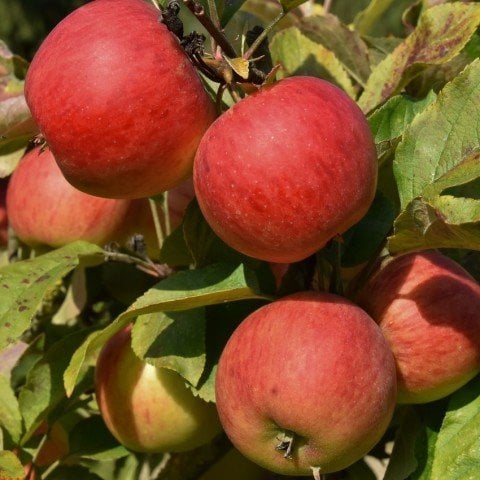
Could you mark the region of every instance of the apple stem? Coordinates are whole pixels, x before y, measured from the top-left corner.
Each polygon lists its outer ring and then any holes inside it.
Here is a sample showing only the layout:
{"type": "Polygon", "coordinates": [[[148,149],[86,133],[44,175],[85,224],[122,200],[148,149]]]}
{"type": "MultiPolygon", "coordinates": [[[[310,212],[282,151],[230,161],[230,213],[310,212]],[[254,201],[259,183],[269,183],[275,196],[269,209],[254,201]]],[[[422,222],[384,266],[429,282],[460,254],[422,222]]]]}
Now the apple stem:
{"type": "Polygon", "coordinates": [[[330,10],[333,2],[333,0],[324,0],[323,6],[324,14],[329,13],[330,10]]]}
{"type": "Polygon", "coordinates": [[[218,45],[228,57],[235,58],[238,56],[235,50],[218,26],[216,26],[212,20],[206,13],[202,5],[196,0],[183,0],[185,4],[217,43],[218,45]]]}
{"type": "Polygon", "coordinates": [[[268,36],[268,35],[275,25],[282,19],[283,19],[286,14],[283,10],[277,16],[260,34],[255,40],[245,53],[243,54],[242,58],[246,60],[250,59],[257,49],[268,36]]]}
{"type": "Polygon", "coordinates": [[[161,10],[160,6],[157,0],[151,0],[151,3],[159,10],[161,10]]]}
{"type": "Polygon", "coordinates": [[[171,222],[170,218],[169,199],[169,194],[167,190],[163,195],[163,203],[162,207],[164,215],[165,223],[165,233],[167,237],[171,232],[171,222]]]}
{"type": "Polygon", "coordinates": [[[315,467],[311,466],[312,472],[314,479],[315,480],[322,480],[321,469],[321,467],[315,467]]]}
{"type": "Polygon", "coordinates": [[[149,198],[149,202],[153,220],[159,249],[162,247],[164,239],[164,234],[160,220],[159,213],[158,214],[157,204],[155,200],[151,198],[149,198]]]}

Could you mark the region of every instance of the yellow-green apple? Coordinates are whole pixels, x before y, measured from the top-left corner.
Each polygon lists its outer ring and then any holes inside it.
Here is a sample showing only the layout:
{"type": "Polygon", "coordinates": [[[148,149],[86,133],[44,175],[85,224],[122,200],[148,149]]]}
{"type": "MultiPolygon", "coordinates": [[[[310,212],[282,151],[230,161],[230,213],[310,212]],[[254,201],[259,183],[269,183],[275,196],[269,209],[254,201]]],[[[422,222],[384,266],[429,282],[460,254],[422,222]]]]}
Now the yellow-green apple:
{"type": "Polygon", "coordinates": [[[177,39],[159,19],[160,13],[151,3],[140,0],[104,0],[90,2],[74,11],[64,19],[51,31],[34,56],[26,77],[25,95],[32,114],[67,180],[77,188],[89,194],[114,198],[137,198],[151,196],[172,188],[190,175],[194,156],[199,140],[216,115],[216,110],[192,64],[177,39]]]}
{"type": "Polygon", "coordinates": [[[388,427],[396,402],[396,383],[395,366],[392,353],[377,324],[360,307],[337,295],[310,291],[289,295],[256,310],[240,324],[229,339],[220,357],[216,378],[216,401],[220,419],[226,433],[239,451],[252,461],[274,472],[289,475],[301,475],[327,473],[343,469],[364,456],[380,439],[388,427]]]}
{"type": "Polygon", "coordinates": [[[123,444],[134,451],[145,452],[172,452],[187,451],[210,441],[221,429],[215,405],[194,396],[185,384],[184,380],[176,372],[163,368],[158,368],[139,359],[131,349],[131,328],[125,328],[112,337],[103,348],[97,361],[95,379],[97,401],[103,418],[111,433],[123,444]]]}
{"type": "Polygon", "coordinates": [[[376,188],[377,170],[375,146],[367,121],[358,106],[339,88],[319,78],[300,76],[283,79],[271,86],[264,86],[257,92],[240,101],[222,115],[210,126],[199,145],[194,163],[194,186],[201,210],[213,230],[230,246],[249,256],[276,263],[288,263],[304,259],[322,247],[333,237],[342,233],[363,217],[372,202],[376,188]]]}
{"type": "Polygon", "coordinates": [[[122,243],[133,233],[145,233],[148,238],[153,233],[153,223],[147,199],[126,200],[122,199],[109,199],[89,195],[76,189],[66,181],[49,149],[43,150],[37,147],[26,154],[15,170],[8,185],[6,202],[9,222],[18,237],[27,244],[34,247],[44,245],[59,247],[75,240],[84,240],[101,245],[114,241],[122,243]]]}
{"type": "Polygon", "coordinates": [[[460,265],[437,251],[422,251],[407,254],[394,258],[372,276],[359,293],[357,301],[378,323],[391,347],[396,360],[398,384],[398,402],[403,403],[423,403],[439,399],[453,392],[475,376],[480,370],[480,286],[460,265]]]}

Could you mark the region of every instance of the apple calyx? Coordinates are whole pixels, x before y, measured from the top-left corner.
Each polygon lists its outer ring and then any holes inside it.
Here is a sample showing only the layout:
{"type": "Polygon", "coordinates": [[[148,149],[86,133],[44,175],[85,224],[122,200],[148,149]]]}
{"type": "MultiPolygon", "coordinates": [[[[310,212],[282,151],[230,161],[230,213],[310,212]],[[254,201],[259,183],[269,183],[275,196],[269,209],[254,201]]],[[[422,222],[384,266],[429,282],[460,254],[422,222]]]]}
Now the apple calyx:
{"type": "Polygon", "coordinates": [[[295,438],[295,434],[290,432],[283,432],[283,437],[280,441],[280,442],[275,448],[276,450],[280,452],[284,452],[283,457],[287,459],[292,459],[292,452],[294,444],[295,438]]]}

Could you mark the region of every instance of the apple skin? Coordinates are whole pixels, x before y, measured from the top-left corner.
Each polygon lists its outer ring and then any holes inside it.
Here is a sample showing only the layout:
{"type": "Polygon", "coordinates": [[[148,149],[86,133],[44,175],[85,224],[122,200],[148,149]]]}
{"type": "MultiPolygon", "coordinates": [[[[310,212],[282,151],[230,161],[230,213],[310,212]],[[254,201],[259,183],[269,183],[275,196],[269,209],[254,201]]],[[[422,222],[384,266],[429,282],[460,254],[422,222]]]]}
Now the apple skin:
{"type": "Polygon", "coordinates": [[[9,178],[4,178],[0,180],[0,248],[5,248],[8,244],[8,219],[6,207],[6,194],[8,186],[9,178]]]}
{"type": "Polygon", "coordinates": [[[396,360],[398,384],[398,403],[425,403],[445,397],[472,379],[480,370],[480,286],[463,268],[451,259],[436,251],[422,251],[407,254],[394,258],[372,276],[358,295],[357,302],[377,321],[392,349],[396,360]]]}
{"type": "Polygon", "coordinates": [[[280,299],[259,309],[246,318],[233,333],[220,357],[216,378],[216,402],[221,422],[227,435],[238,450],[249,459],[273,472],[288,475],[307,475],[312,473],[311,467],[319,467],[322,474],[341,470],[364,456],[381,438],[390,422],[396,401],[396,383],[395,366],[392,353],[378,326],[362,309],[342,297],[331,294],[315,292],[300,292],[280,299]],[[284,452],[276,449],[286,432],[295,436],[291,458],[284,458],[284,452]]]}
{"type": "Polygon", "coordinates": [[[76,240],[83,240],[102,245],[115,241],[121,244],[134,233],[145,233],[148,239],[153,235],[153,223],[147,199],[127,200],[102,198],[86,194],[76,189],[65,180],[50,150],[42,150],[38,147],[26,153],[12,175],[8,186],[6,202],[9,221],[14,231],[21,240],[32,247],[42,246],[59,247],[76,240]]]}
{"type": "Polygon", "coordinates": [[[88,3],[74,11],[59,23],[46,38],[35,55],[28,71],[25,84],[25,96],[33,116],[68,181],[78,189],[93,195],[115,198],[136,198],[152,196],[172,188],[191,175],[194,154],[202,135],[216,116],[216,110],[192,64],[183,51],[178,40],[159,20],[159,11],[150,3],[140,0],[102,0],[88,3]]]}
{"type": "Polygon", "coordinates": [[[188,451],[210,441],[221,429],[215,405],[194,396],[186,386],[184,380],[175,372],[163,368],[159,369],[139,359],[131,348],[131,328],[125,328],[112,337],[103,348],[97,361],[95,379],[97,401],[103,418],[110,431],[123,445],[134,451],[155,453],[188,451]]]}
{"type": "Polygon", "coordinates": [[[290,263],[304,259],[322,247],[333,237],[342,233],[362,218],[372,202],[376,190],[377,170],[375,146],[367,121],[358,106],[339,88],[319,78],[298,76],[284,79],[253,94],[237,103],[222,115],[210,126],[199,145],[194,163],[194,186],[201,210],[213,230],[230,246],[249,256],[274,263],[290,263]]]}

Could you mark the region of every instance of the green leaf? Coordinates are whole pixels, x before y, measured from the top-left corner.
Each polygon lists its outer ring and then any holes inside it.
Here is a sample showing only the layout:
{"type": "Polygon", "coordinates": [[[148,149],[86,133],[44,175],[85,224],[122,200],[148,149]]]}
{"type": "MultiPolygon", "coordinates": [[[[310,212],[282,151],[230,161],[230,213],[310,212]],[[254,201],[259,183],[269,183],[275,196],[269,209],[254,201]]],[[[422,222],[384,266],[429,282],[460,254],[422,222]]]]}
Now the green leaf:
{"type": "Polygon", "coordinates": [[[389,239],[389,248],[393,254],[419,248],[455,248],[480,249],[480,199],[478,192],[480,173],[480,133],[477,128],[476,121],[480,107],[480,60],[476,60],[445,87],[434,102],[414,119],[397,149],[393,167],[401,201],[402,211],[395,223],[395,234],[389,239]]]}
{"type": "Polygon", "coordinates": [[[222,26],[225,26],[234,15],[242,6],[246,0],[217,0],[217,6],[220,19],[222,26]]]}
{"type": "Polygon", "coordinates": [[[379,192],[376,196],[366,215],[355,225],[343,235],[344,241],[343,249],[344,251],[341,261],[343,267],[353,267],[369,260],[380,248],[391,228],[396,214],[395,209],[391,202],[383,195],[379,192]]]}
{"type": "Polygon", "coordinates": [[[287,76],[302,75],[310,75],[323,78],[337,84],[343,89],[353,98],[357,95],[351,81],[351,80],[344,67],[333,52],[304,35],[298,27],[291,27],[282,30],[273,37],[270,46],[273,62],[282,66],[279,75],[287,76]]]}
{"type": "Polygon", "coordinates": [[[78,462],[79,458],[103,461],[119,459],[131,454],[126,448],[119,444],[109,431],[100,415],[95,415],[84,419],[77,423],[69,433],[69,454],[65,461],[67,464],[71,461],[78,462]]]}
{"type": "Polygon", "coordinates": [[[407,406],[401,414],[401,421],[395,437],[394,448],[383,480],[434,480],[431,476],[432,463],[439,431],[445,414],[446,402],[442,400],[423,405],[407,406]]]}
{"type": "Polygon", "coordinates": [[[410,35],[389,55],[375,67],[359,100],[359,106],[367,113],[391,96],[395,94],[426,65],[436,65],[445,63],[452,59],[459,53],[469,40],[480,23],[480,4],[456,2],[435,6],[424,11],[414,32],[410,35]]]}
{"type": "Polygon", "coordinates": [[[139,316],[132,331],[132,347],[136,355],[159,368],[168,368],[177,372],[193,386],[197,386],[205,367],[206,358],[205,349],[205,313],[203,307],[179,312],[160,312],[139,316]]]}
{"type": "Polygon", "coordinates": [[[86,467],[79,465],[60,465],[51,472],[48,476],[48,480],[104,480],[99,476],[94,473],[90,472],[86,467]]]}
{"type": "Polygon", "coordinates": [[[362,85],[365,84],[370,74],[370,65],[368,55],[368,48],[364,42],[356,32],[350,29],[339,21],[338,17],[330,14],[316,15],[303,18],[300,23],[300,28],[302,33],[314,42],[321,45],[332,52],[341,63],[347,72],[358,82],[362,85]]]}
{"type": "Polygon", "coordinates": [[[14,453],[10,451],[0,451],[0,479],[5,480],[18,480],[24,478],[25,474],[22,464],[14,453]]]}
{"type": "Polygon", "coordinates": [[[385,13],[391,6],[394,2],[394,0],[372,0],[365,9],[358,13],[354,20],[354,25],[355,29],[362,35],[366,35],[370,33],[374,25],[380,20],[385,13]]]}
{"type": "Polygon", "coordinates": [[[12,389],[8,380],[5,376],[0,375],[0,426],[6,430],[15,444],[19,442],[22,431],[22,420],[17,399],[12,389]]]}
{"type": "Polygon", "coordinates": [[[422,99],[417,99],[403,95],[398,95],[391,98],[371,115],[369,117],[369,122],[376,144],[391,141],[401,137],[417,115],[420,113],[436,99],[436,94],[432,91],[428,96],[422,99]]]}
{"type": "Polygon", "coordinates": [[[98,264],[103,261],[102,250],[97,246],[84,242],[75,242],[67,246],[35,258],[18,262],[4,267],[0,269],[0,350],[14,342],[29,326],[31,320],[35,314],[45,294],[61,279],[68,273],[80,265],[89,265],[98,264]]]}
{"type": "Polygon", "coordinates": [[[480,227],[479,202],[471,199],[456,199],[452,197],[441,196],[434,202],[428,202],[421,197],[414,199],[395,221],[394,227],[395,233],[388,239],[388,249],[393,254],[420,249],[447,248],[459,248],[475,250],[480,250],[480,227]],[[476,221],[464,222],[465,218],[458,220],[446,216],[444,212],[448,206],[452,213],[462,216],[477,216],[476,221]]]}
{"type": "Polygon", "coordinates": [[[86,341],[75,353],[64,377],[65,385],[68,394],[71,393],[77,381],[78,376],[86,361],[92,358],[97,349],[103,345],[109,338],[139,315],[163,311],[173,311],[186,310],[208,305],[250,298],[265,298],[259,291],[255,275],[242,265],[214,264],[202,269],[183,271],[177,273],[158,283],[135,302],[111,324],[102,331],[98,331],[89,336],[86,341]]]}
{"type": "Polygon", "coordinates": [[[24,441],[28,440],[33,430],[45,419],[49,412],[59,404],[66,396],[63,384],[63,374],[70,362],[72,355],[85,340],[88,330],[82,329],[63,338],[51,346],[45,354],[33,367],[28,373],[26,384],[20,389],[19,400],[20,410],[24,420],[26,432],[24,441]]]}
{"type": "Polygon", "coordinates": [[[480,437],[478,433],[480,429],[480,385],[477,378],[451,396],[443,423],[437,438],[431,472],[431,480],[442,480],[448,478],[448,480],[477,480],[480,467],[480,437]]]}
{"type": "Polygon", "coordinates": [[[162,263],[167,263],[168,265],[173,267],[178,266],[186,266],[192,264],[194,261],[191,253],[186,243],[184,233],[183,225],[179,225],[171,234],[166,237],[162,244],[159,260],[162,263]]]}
{"type": "Polygon", "coordinates": [[[394,162],[394,170],[398,185],[401,202],[403,209],[413,199],[423,194],[427,188],[431,190],[430,185],[439,181],[445,175],[464,161],[466,157],[480,145],[480,133],[477,128],[476,121],[480,107],[480,59],[471,64],[457,77],[451,82],[445,86],[438,96],[436,101],[415,118],[405,135],[403,141],[398,147],[394,162]]]}
{"type": "Polygon", "coordinates": [[[286,13],[300,5],[306,2],[308,0],[278,0],[281,5],[284,12],[286,13]]]}
{"type": "Polygon", "coordinates": [[[27,65],[25,61],[16,55],[13,55],[4,42],[0,41],[0,158],[24,148],[32,137],[38,133],[38,128],[32,118],[23,94],[23,77],[26,71],[27,65]]]}

